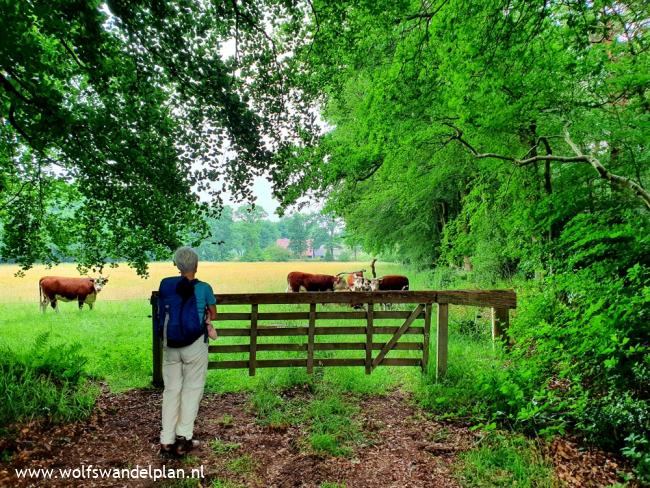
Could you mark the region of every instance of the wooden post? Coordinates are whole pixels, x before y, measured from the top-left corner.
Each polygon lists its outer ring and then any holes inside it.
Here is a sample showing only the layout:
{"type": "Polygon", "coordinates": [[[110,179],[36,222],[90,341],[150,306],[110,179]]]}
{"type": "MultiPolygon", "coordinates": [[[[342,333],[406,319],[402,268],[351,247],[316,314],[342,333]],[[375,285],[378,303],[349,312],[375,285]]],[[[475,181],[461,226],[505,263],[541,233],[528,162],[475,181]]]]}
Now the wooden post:
{"type": "Polygon", "coordinates": [[[426,373],[428,364],[430,343],[430,331],[431,323],[432,307],[432,303],[427,303],[425,307],[424,334],[422,348],[423,346],[422,357],[422,371],[426,373]]]}
{"type": "Polygon", "coordinates": [[[437,326],[437,352],[436,375],[436,381],[438,381],[446,375],[447,369],[448,341],[448,303],[438,303],[437,326]]]}
{"type": "Polygon", "coordinates": [[[158,297],[156,293],[152,293],[150,301],[152,308],[152,363],[153,369],[152,382],[154,386],[160,388],[164,386],[162,371],[162,341],[158,333],[158,297]]]}
{"type": "Polygon", "coordinates": [[[497,339],[502,340],[506,339],[505,332],[509,325],[509,312],[508,308],[492,308],[492,338],[494,343],[497,339]]]}
{"type": "Polygon", "coordinates": [[[371,374],[372,370],[372,353],[373,347],[374,309],[374,305],[371,301],[368,305],[367,315],[366,338],[366,347],[365,370],[365,374],[371,374]]]}
{"type": "Polygon", "coordinates": [[[258,321],[258,304],[255,303],[251,305],[251,315],[250,338],[250,343],[249,366],[249,376],[254,376],[256,369],[256,359],[257,343],[258,321]]]}
{"type": "Polygon", "coordinates": [[[307,350],[308,354],[307,359],[307,374],[313,374],[314,352],[315,323],[316,317],[316,303],[311,303],[310,306],[309,316],[308,337],[308,341],[307,350]]]}

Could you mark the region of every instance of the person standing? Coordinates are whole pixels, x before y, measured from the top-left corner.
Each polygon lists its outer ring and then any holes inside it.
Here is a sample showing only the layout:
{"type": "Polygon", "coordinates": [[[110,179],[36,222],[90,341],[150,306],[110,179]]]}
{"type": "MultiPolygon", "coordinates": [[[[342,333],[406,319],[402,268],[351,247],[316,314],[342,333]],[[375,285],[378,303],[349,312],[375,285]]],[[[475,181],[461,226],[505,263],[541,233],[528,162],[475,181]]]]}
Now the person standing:
{"type": "Polygon", "coordinates": [[[205,384],[208,364],[208,337],[216,339],[216,331],[210,322],[216,318],[216,299],[210,284],[197,280],[198,256],[191,247],[180,247],[174,254],[174,263],[180,272],[181,277],[171,277],[163,279],[160,284],[158,317],[159,331],[163,341],[163,358],[162,371],[164,386],[162,405],[162,427],[160,435],[160,453],[187,454],[196,444],[193,437],[194,423],[197,415],[205,384]]]}

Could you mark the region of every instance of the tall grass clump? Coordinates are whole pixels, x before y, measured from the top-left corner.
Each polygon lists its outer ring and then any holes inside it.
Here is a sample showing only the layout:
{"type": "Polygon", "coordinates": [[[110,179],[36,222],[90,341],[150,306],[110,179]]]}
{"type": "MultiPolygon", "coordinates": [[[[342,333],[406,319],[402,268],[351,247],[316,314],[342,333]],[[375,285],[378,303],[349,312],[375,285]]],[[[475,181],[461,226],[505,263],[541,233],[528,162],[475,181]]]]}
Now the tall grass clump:
{"type": "Polygon", "coordinates": [[[50,345],[48,334],[41,334],[30,348],[19,353],[4,346],[0,349],[0,396],[3,400],[0,404],[0,430],[14,423],[32,420],[41,420],[54,423],[72,421],[85,418],[91,414],[98,392],[83,370],[87,360],[79,353],[80,345],[50,345]]]}
{"type": "Polygon", "coordinates": [[[530,487],[540,488],[557,486],[553,476],[553,468],[545,459],[535,444],[521,435],[506,435],[501,433],[491,432],[481,439],[477,447],[469,451],[461,453],[456,468],[458,477],[461,485],[470,487],[486,487],[505,486],[530,487]]]}

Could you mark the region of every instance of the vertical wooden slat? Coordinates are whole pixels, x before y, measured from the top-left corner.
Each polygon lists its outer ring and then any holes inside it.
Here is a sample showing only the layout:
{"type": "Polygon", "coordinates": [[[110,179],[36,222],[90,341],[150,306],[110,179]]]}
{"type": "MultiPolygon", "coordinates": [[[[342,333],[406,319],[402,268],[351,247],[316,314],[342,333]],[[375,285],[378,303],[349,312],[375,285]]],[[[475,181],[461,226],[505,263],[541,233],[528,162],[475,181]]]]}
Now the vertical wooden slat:
{"type": "Polygon", "coordinates": [[[307,353],[308,351],[307,364],[307,374],[313,374],[314,352],[314,340],[315,332],[316,310],[316,304],[311,302],[310,306],[309,317],[308,338],[307,353]]]}
{"type": "Polygon", "coordinates": [[[256,369],[256,358],[257,344],[258,310],[258,304],[251,304],[251,316],[250,339],[250,344],[249,367],[249,376],[254,376],[256,369]]]}
{"type": "Polygon", "coordinates": [[[441,379],[446,375],[447,369],[448,341],[448,303],[438,303],[437,324],[437,347],[436,370],[436,379],[437,381],[441,379]]]}
{"type": "Polygon", "coordinates": [[[493,341],[505,339],[505,332],[509,325],[509,310],[506,308],[492,308],[492,337],[493,341]]]}
{"type": "Polygon", "coordinates": [[[367,318],[366,334],[367,338],[366,343],[365,374],[371,374],[372,370],[372,357],[373,345],[374,311],[374,303],[368,303],[367,318]]]}
{"type": "Polygon", "coordinates": [[[423,340],[422,365],[422,371],[426,373],[429,358],[430,338],[431,319],[432,311],[432,303],[427,303],[425,307],[424,331],[423,340]]]}
{"type": "Polygon", "coordinates": [[[152,382],[155,387],[163,387],[164,385],[162,374],[162,342],[158,332],[158,296],[152,293],[150,301],[152,308],[152,355],[153,375],[152,382]]]}

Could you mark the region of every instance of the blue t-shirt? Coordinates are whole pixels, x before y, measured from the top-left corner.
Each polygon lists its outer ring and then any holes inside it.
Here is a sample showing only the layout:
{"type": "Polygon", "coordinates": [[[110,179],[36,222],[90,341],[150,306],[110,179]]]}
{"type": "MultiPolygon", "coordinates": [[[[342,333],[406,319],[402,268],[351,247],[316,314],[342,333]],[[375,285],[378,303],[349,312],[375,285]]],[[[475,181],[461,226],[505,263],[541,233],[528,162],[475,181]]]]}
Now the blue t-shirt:
{"type": "Polygon", "coordinates": [[[216,299],[213,291],[210,285],[207,283],[199,281],[195,284],[194,291],[197,303],[197,307],[200,319],[203,319],[205,311],[206,306],[216,304],[216,299]]]}

